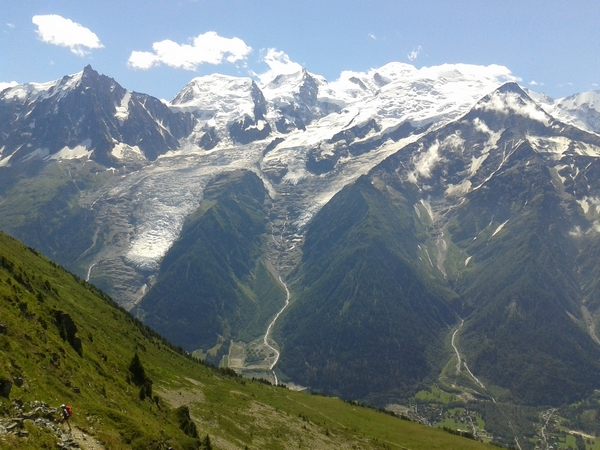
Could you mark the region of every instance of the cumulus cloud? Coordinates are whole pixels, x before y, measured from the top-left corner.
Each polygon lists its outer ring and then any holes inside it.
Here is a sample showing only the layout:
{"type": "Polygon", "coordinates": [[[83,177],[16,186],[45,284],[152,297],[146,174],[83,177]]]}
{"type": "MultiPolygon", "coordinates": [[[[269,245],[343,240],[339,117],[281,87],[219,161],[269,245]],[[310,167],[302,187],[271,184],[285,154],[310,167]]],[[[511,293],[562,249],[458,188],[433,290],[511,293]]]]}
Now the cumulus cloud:
{"type": "Polygon", "coordinates": [[[412,50],[407,56],[409,60],[411,62],[417,59],[422,49],[423,48],[419,45],[417,48],[412,50]]]}
{"type": "Polygon", "coordinates": [[[0,91],[4,90],[4,89],[16,86],[18,83],[15,81],[11,81],[13,82],[0,82],[0,91]]]}
{"type": "Polygon", "coordinates": [[[168,39],[152,44],[153,52],[133,51],[130,56],[128,63],[132,68],[145,70],[163,64],[171,67],[189,70],[196,70],[199,65],[207,63],[216,65],[227,62],[232,63],[246,59],[252,50],[244,41],[238,38],[227,38],[219,36],[216,32],[209,31],[194,38],[190,44],[180,44],[168,39]]]}
{"type": "Polygon", "coordinates": [[[268,65],[269,69],[264,73],[257,76],[263,84],[267,84],[279,75],[286,74],[292,74],[300,71],[303,67],[298,63],[292,61],[286,53],[282,51],[278,51],[274,48],[269,48],[261,59],[264,62],[268,65]]]}
{"type": "Polygon", "coordinates": [[[64,18],[59,15],[37,15],[32,17],[32,22],[38,27],[37,33],[42,41],[51,44],[68,48],[75,54],[82,57],[92,49],[104,48],[97,35],[87,28],[69,19],[64,18]]]}
{"type": "Polygon", "coordinates": [[[536,82],[535,80],[531,80],[529,83],[530,86],[544,86],[544,83],[542,82],[536,82]]]}

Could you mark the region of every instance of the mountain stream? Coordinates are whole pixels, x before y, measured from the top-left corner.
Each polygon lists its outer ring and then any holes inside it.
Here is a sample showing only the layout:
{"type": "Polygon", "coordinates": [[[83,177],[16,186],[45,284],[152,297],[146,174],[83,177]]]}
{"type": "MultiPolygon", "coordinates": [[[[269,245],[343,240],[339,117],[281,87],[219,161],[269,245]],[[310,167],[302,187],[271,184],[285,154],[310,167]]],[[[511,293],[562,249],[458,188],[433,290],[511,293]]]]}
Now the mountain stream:
{"type": "Polygon", "coordinates": [[[272,329],[279,317],[288,306],[290,298],[290,293],[286,284],[279,275],[279,280],[285,289],[286,293],[286,298],[284,306],[280,310],[273,319],[269,325],[263,339],[264,344],[275,353],[275,357],[273,361],[269,366],[269,370],[271,371],[275,381],[275,385],[278,385],[278,379],[276,374],[274,370],[273,370],[279,359],[280,353],[276,348],[269,344],[269,336],[272,329]]]}
{"type": "Polygon", "coordinates": [[[290,292],[287,285],[283,280],[281,273],[285,266],[285,255],[290,252],[289,244],[291,240],[287,235],[289,232],[289,215],[286,207],[277,211],[275,203],[273,203],[269,211],[269,216],[271,216],[271,233],[272,243],[270,260],[275,268],[279,282],[284,287],[286,295],[285,302],[281,309],[279,310],[267,327],[263,340],[264,346],[275,354],[275,358],[267,357],[268,366],[268,370],[272,375],[274,380],[274,384],[278,386],[278,379],[274,369],[280,357],[280,352],[274,346],[276,343],[271,336],[273,328],[281,315],[288,306],[290,298],[290,292]],[[277,217],[279,219],[272,220],[277,217]]]}

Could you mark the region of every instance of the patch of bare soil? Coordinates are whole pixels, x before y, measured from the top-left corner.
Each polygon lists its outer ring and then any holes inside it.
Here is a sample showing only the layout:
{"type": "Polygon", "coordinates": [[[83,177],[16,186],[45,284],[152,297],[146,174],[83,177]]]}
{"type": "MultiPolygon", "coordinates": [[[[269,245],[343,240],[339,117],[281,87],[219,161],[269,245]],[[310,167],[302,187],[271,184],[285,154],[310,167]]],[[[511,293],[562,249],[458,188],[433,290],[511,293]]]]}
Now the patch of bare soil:
{"type": "Polygon", "coordinates": [[[105,446],[100,443],[96,438],[88,434],[76,426],[72,426],[71,434],[70,435],[71,439],[79,445],[81,449],[88,450],[105,450],[105,446]]]}
{"type": "Polygon", "coordinates": [[[205,402],[205,397],[203,393],[199,390],[190,391],[181,389],[169,390],[161,388],[156,388],[155,392],[161,397],[170,405],[174,408],[179,407],[183,405],[189,405],[193,403],[201,403],[205,402]]]}

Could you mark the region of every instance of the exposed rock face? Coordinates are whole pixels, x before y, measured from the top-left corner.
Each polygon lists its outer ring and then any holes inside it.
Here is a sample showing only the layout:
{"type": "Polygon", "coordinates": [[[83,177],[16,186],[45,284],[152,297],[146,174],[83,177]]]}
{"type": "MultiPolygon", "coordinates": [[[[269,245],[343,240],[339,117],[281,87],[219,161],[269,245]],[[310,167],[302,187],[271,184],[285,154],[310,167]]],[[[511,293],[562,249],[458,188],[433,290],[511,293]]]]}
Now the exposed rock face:
{"type": "Polygon", "coordinates": [[[207,127],[201,131],[205,131],[204,132],[198,142],[198,146],[206,150],[211,150],[219,144],[220,139],[214,127],[207,127]]]}
{"type": "Polygon", "coordinates": [[[303,69],[296,73],[288,75],[280,75],[263,88],[272,107],[271,118],[275,123],[277,130],[281,133],[287,133],[296,129],[305,130],[307,125],[316,120],[340,109],[338,105],[319,99],[319,89],[326,84],[325,80],[317,77],[303,69]]]}
{"type": "Polygon", "coordinates": [[[74,426],[68,433],[60,424],[60,414],[58,408],[52,407],[45,403],[40,401],[33,401],[26,404],[13,403],[8,411],[8,415],[0,419],[0,436],[3,434],[11,434],[16,437],[25,439],[30,435],[24,428],[26,423],[27,425],[39,428],[49,430],[55,434],[57,440],[56,444],[56,448],[63,450],[73,450],[82,448],[80,442],[85,448],[104,449],[103,445],[99,443],[96,439],[74,426]]]}
{"type": "Polygon", "coordinates": [[[270,125],[262,119],[256,120],[247,115],[241,119],[232,123],[228,127],[229,135],[234,143],[243,144],[247,144],[257,140],[261,140],[267,137],[271,133],[270,125]]]}

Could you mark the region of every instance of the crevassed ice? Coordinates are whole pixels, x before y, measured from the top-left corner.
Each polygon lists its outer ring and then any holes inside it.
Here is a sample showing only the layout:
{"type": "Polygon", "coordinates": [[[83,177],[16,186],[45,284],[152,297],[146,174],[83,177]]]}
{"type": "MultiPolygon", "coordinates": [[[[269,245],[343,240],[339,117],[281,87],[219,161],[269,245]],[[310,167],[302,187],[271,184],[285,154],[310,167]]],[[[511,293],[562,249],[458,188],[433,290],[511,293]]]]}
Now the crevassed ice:
{"type": "MultiPolygon", "coordinates": [[[[182,195],[183,199],[178,203],[169,204],[157,198],[145,199],[141,213],[142,221],[136,228],[135,236],[126,255],[126,259],[142,270],[156,270],[159,263],[178,236],[186,216],[193,211],[198,205],[189,195],[182,195]]],[[[174,201],[174,198],[168,199],[174,201]]]]}

